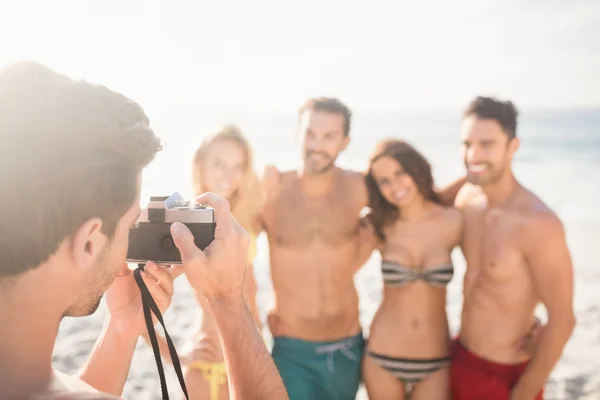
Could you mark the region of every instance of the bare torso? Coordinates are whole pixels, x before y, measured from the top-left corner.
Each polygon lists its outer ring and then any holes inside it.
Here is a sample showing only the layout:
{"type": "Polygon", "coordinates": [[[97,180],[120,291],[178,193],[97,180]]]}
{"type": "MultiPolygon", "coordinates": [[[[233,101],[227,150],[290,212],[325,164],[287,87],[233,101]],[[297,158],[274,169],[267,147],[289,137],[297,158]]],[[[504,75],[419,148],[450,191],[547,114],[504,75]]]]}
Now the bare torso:
{"type": "Polygon", "coordinates": [[[527,241],[535,241],[536,237],[527,237],[524,227],[536,219],[536,215],[550,212],[546,207],[535,195],[518,185],[512,200],[504,207],[488,207],[484,196],[477,187],[467,184],[461,191],[457,199],[457,206],[463,210],[465,226],[462,247],[467,264],[463,291],[464,295],[460,339],[469,350],[489,360],[501,363],[515,363],[527,360],[529,356],[520,348],[521,340],[531,328],[534,321],[534,311],[539,301],[533,286],[524,248],[527,241]]]}
{"type": "MultiPolygon", "coordinates": [[[[434,358],[446,356],[449,350],[449,334],[446,313],[446,287],[433,286],[419,280],[401,287],[396,287],[384,285],[384,294],[382,302],[372,322],[369,340],[369,349],[373,352],[399,358],[434,358]]],[[[456,209],[433,206],[427,216],[420,221],[398,221],[386,231],[386,240],[382,249],[382,259],[392,261],[419,271],[424,271],[451,264],[451,252],[459,243],[461,231],[461,214],[456,209]]]]}
{"type": "Polygon", "coordinates": [[[269,325],[273,336],[289,336],[312,341],[336,340],[360,333],[358,302],[358,297],[353,280],[354,274],[359,267],[356,261],[359,245],[360,212],[367,202],[366,190],[361,174],[336,169],[333,190],[323,196],[313,197],[306,195],[302,189],[300,179],[295,171],[279,174],[276,186],[267,196],[267,202],[263,215],[263,224],[269,241],[271,273],[275,295],[275,307],[269,317],[269,325]]]}

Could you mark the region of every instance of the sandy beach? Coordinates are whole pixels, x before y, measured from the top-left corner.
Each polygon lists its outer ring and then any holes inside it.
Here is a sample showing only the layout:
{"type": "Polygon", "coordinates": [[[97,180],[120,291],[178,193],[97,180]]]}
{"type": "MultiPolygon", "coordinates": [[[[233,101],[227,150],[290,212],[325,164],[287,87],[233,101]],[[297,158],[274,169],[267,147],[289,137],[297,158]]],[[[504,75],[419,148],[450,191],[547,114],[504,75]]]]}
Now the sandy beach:
{"type": "MultiPolygon", "coordinates": [[[[596,265],[599,259],[600,215],[596,208],[600,198],[600,190],[597,184],[600,173],[600,141],[597,129],[600,112],[585,120],[581,115],[573,115],[570,119],[560,115],[555,118],[526,117],[523,123],[524,144],[514,165],[518,178],[542,197],[563,220],[575,266],[575,308],[578,324],[546,387],[546,400],[594,400],[600,398],[600,298],[597,294],[600,283],[600,270],[596,265]]],[[[369,152],[378,138],[389,135],[401,135],[416,144],[432,162],[436,179],[441,184],[448,182],[462,172],[462,167],[458,149],[458,119],[441,120],[435,125],[430,117],[421,121],[373,120],[357,118],[353,143],[340,161],[342,165],[357,169],[363,168],[369,152]]],[[[83,318],[66,318],[61,325],[54,355],[54,367],[68,373],[75,372],[85,361],[100,331],[105,311],[103,302],[96,314],[83,318]]],[[[261,164],[271,162],[281,165],[289,164],[290,154],[296,155],[295,143],[281,135],[280,131],[290,131],[294,121],[290,115],[285,123],[263,126],[264,121],[240,120],[252,137],[256,137],[257,157],[261,164]],[[284,150],[271,154],[268,149],[274,144],[284,146],[284,150]]],[[[184,354],[196,327],[198,310],[185,277],[176,281],[174,303],[165,315],[167,326],[180,354],[184,354]]],[[[124,392],[124,398],[149,400],[160,399],[159,379],[151,348],[140,339],[124,392]]],[[[198,138],[179,141],[149,172],[144,194],[169,191],[185,186],[186,176],[170,181],[166,179],[173,170],[187,170],[191,142],[199,142],[198,138]]],[[[378,254],[374,255],[355,277],[360,297],[361,322],[366,336],[372,319],[381,299],[381,277],[378,254]]],[[[255,264],[255,273],[259,286],[258,301],[263,320],[273,300],[269,274],[268,249],[265,236],[261,235],[258,243],[259,249],[255,264]]],[[[448,289],[448,313],[452,333],[457,332],[462,299],[461,292],[464,261],[459,250],[453,253],[456,273],[448,289]]],[[[170,392],[179,399],[179,388],[173,369],[168,365],[167,373],[170,392]]],[[[265,328],[265,342],[271,347],[270,332],[265,328]]],[[[356,399],[368,399],[362,388],[356,399]]],[[[544,319],[543,310],[538,314],[544,319]]]]}

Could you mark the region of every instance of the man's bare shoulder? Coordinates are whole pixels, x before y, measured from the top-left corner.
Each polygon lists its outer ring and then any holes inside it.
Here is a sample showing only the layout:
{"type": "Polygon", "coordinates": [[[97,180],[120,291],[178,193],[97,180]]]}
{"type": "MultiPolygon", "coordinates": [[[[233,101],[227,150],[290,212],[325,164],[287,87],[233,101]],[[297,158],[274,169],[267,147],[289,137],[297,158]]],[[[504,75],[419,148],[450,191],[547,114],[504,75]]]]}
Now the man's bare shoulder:
{"type": "Polygon", "coordinates": [[[291,179],[296,179],[298,175],[298,170],[281,170],[274,165],[269,164],[264,167],[263,181],[268,182],[280,182],[291,179]]]}
{"type": "Polygon", "coordinates": [[[364,174],[362,172],[346,169],[338,168],[339,173],[343,180],[344,184],[344,190],[345,188],[347,193],[349,191],[357,197],[364,206],[366,206],[368,202],[368,193],[364,174]]]}
{"type": "Polygon", "coordinates": [[[342,175],[347,183],[353,187],[357,187],[361,190],[366,190],[366,183],[364,174],[362,172],[350,170],[342,169],[341,171],[342,175]]]}
{"type": "Polygon", "coordinates": [[[298,180],[298,171],[296,170],[283,170],[279,172],[280,176],[280,181],[283,182],[297,181],[298,180]]]}
{"type": "Polygon", "coordinates": [[[530,215],[527,231],[530,236],[542,241],[550,238],[551,237],[564,237],[565,233],[564,225],[558,216],[550,210],[546,212],[538,212],[530,215]]]}
{"type": "Polygon", "coordinates": [[[338,168],[340,167],[336,167],[336,168],[341,175],[350,183],[357,183],[361,182],[364,183],[364,174],[361,172],[353,170],[338,168]]]}
{"type": "Polygon", "coordinates": [[[552,209],[539,197],[534,192],[522,187],[521,192],[515,200],[511,209],[523,216],[528,217],[534,220],[538,220],[542,221],[549,220],[554,220],[559,221],[558,217],[552,209]]]}
{"type": "Polygon", "coordinates": [[[268,164],[264,166],[264,168],[263,173],[261,181],[264,185],[268,185],[278,181],[280,178],[281,173],[278,168],[274,165],[270,164],[268,164]]]}
{"type": "Polygon", "coordinates": [[[516,200],[513,206],[514,216],[518,217],[526,239],[530,240],[541,241],[546,240],[551,237],[556,237],[556,235],[564,236],[564,227],[562,222],[558,216],[546,203],[530,190],[523,188],[521,194],[516,200]]]}
{"type": "Polygon", "coordinates": [[[264,195],[265,203],[269,203],[276,198],[283,185],[287,183],[297,175],[297,172],[292,170],[279,170],[275,165],[269,164],[264,167],[263,175],[261,180],[262,188],[264,195]]]}

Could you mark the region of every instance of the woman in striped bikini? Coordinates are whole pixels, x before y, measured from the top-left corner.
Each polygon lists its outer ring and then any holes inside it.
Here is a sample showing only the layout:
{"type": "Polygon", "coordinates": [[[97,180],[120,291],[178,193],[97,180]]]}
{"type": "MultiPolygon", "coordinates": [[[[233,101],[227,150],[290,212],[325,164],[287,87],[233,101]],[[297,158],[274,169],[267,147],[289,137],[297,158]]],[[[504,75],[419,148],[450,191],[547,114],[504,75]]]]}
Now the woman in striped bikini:
{"type": "MultiPolygon", "coordinates": [[[[256,302],[257,285],[253,272],[252,264],[256,251],[256,237],[259,231],[256,219],[262,204],[262,192],[258,178],[253,167],[252,151],[248,141],[236,126],[225,126],[221,131],[204,141],[196,151],[193,161],[193,180],[195,196],[207,192],[213,192],[229,200],[232,213],[238,222],[250,233],[251,241],[247,264],[244,292],[259,329],[261,325],[256,302]]],[[[226,371],[217,329],[209,306],[202,294],[197,292],[196,298],[202,312],[199,330],[193,339],[194,347],[187,357],[182,357],[182,364],[185,368],[184,376],[190,399],[207,400],[222,400],[229,399],[226,371]]],[[[164,359],[171,362],[166,340],[159,336],[159,345],[164,359]]]]}
{"type": "Polygon", "coordinates": [[[370,161],[366,178],[370,197],[371,221],[379,241],[378,248],[381,254],[384,285],[383,300],[372,322],[363,368],[363,376],[370,399],[405,399],[409,390],[411,400],[450,399],[449,380],[450,341],[446,310],[446,287],[453,275],[451,252],[460,242],[462,220],[459,210],[442,206],[436,193],[430,166],[426,159],[408,143],[400,140],[385,140],[378,145],[370,161]]]}

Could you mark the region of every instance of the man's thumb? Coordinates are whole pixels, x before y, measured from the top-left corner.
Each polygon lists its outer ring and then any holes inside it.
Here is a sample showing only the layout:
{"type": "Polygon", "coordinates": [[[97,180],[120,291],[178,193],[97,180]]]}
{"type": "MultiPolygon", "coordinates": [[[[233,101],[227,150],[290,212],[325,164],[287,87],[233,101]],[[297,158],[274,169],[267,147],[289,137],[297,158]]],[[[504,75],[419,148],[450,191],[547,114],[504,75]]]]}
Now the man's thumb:
{"type": "Polygon", "coordinates": [[[186,260],[190,260],[197,257],[197,253],[201,253],[201,250],[197,248],[194,242],[194,238],[190,230],[183,223],[179,222],[174,222],[171,226],[170,230],[173,237],[174,242],[179,251],[181,255],[182,261],[185,265],[186,260]]]}

